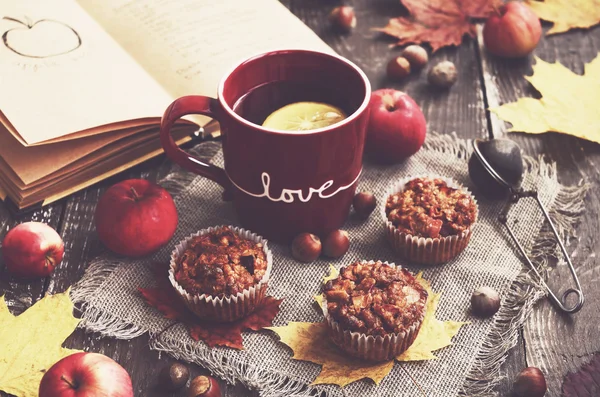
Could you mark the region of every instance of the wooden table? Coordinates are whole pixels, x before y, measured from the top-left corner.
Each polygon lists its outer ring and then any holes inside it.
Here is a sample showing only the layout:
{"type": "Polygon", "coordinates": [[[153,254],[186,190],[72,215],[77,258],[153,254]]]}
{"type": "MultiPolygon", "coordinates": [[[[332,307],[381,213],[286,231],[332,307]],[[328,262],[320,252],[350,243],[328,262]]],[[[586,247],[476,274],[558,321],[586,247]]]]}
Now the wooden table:
{"type": "MultiPolygon", "coordinates": [[[[332,31],[327,20],[328,12],[338,2],[321,0],[283,0],[285,4],[339,53],[358,64],[368,75],[374,88],[390,87],[406,91],[419,103],[428,121],[429,130],[444,133],[455,132],[461,138],[485,138],[502,136],[507,126],[488,112],[486,108],[516,100],[519,96],[536,94],[522,76],[531,73],[531,59],[507,61],[490,57],[483,48],[481,39],[466,39],[460,47],[442,49],[431,57],[430,64],[447,58],[455,63],[459,71],[459,82],[447,92],[434,91],[426,82],[425,73],[415,74],[403,83],[390,82],[385,75],[386,62],[400,50],[387,47],[394,41],[373,32],[370,28],[384,26],[389,18],[406,12],[397,0],[353,0],[359,25],[350,35],[340,35],[332,31]]],[[[600,233],[600,177],[596,164],[600,164],[600,146],[575,138],[553,134],[534,136],[513,133],[510,138],[518,142],[527,154],[535,156],[543,154],[557,163],[560,182],[570,185],[585,179],[592,187],[585,201],[587,210],[578,229],[578,238],[568,247],[578,271],[586,296],[586,303],[581,312],[572,316],[561,315],[545,300],[539,304],[523,328],[517,345],[510,353],[502,371],[504,378],[497,390],[501,396],[509,396],[513,378],[525,366],[537,366],[545,372],[549,388],[547,396],[560,397],[562,380],[565,374],[578,368],[600,350],[600,290],[595,284],[600,281],[600,269],[596,255],[600,248],[598,240],[600,233]]],[[[157,159],[26,216],[15,218],[0,204],[0,238],[15,224],[31,220],[46,222],[59,231],[65,242],[66,248],[64,261],[50,278],[25,284],[12,281],[0,265],[0,295],[4,294],[13,313],[20,313],[44,296],[64,291],[82,276],[89,260],[104,252],[94,230],[93,215],[97,201],[106,188],[117,181],[137,177],[157,180],[169,170],[170,163],[157,159]]],[[[121,363],[131,375],[137,396],[165,396],[154,389],[156,373],[173,359],[149,350],[146,336],[130,341],[97,338],[78,329],[68,340],[65,346],[103,353],[121,363]]],[[[600,27],[586,31],[575,31],[542,40],[535,52],[538,57],[551,62],[558,61],[577,73],[582,73],[584,64],[596,56],[600,47],[600,27]]],[[[571,285],[571,276],[566,266],[560,266],[549,273],[549,283],[553,288],[563,290],[571,285]]],[[[240,387],[228,387],[226,395],[254,395],[240,387]]],[[[194,374],[202,372],[202,368],[194,368],[194,374]]]]}

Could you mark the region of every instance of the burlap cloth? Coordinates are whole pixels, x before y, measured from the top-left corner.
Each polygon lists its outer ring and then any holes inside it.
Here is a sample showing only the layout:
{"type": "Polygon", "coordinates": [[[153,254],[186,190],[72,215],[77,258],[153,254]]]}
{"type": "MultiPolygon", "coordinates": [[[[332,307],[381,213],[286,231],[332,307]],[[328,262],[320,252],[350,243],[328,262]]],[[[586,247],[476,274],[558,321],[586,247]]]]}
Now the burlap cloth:
{"type": "MultiPolygon", "coordinates": [[[[424,267],[405,264],[411,271],[423,270],[425,278],[431,281],[434,290],[443,292],[437,315],[442,320],[470,321],[454,339],[453,346],[437,351],[438,360],[397,364],[378,387],[368,380],[355,382],[342,389],[336,386],[307,386],[319,373],[320,365],[292,360],[290,349],[279,342],[277,336],[267,331],[244,334],[244,351],[209,347],[191,339],[182,325],[178,324],[157,336],[172,323],[142,300],[136,288],[153,286],[153,281],[149,267],[153,259],[167,262],[173,245],[191,233],[212,225],[237,223],[231,205],[221,200],[221,188],[212,182],[177,169],[160,183],[173,191],[180,216],[179,227],[171,243],[151,259],[135,261],[106,256],[91,263],[83,279],[73,288],[72,297],[83,312],[82,328],[121,339],[133,338],[147,332],[157,337],[151,339],[150,348],[164,351],[177,358],[200,364],[230,382],[241,382],[267,396],[315,396],[324,391],[327,396],[421,396],[409,375],[422,387],[428,396],[447,397],[460,395],[489,396],[498,380],[500,364],[517,339],[518,329],[536,300],[543,296],[543,290],[522,270],[523,264],[496,218],[502,203],[489,201],[478,194],[468,177],[467,163],[471,143],[452,136],[431,134],[422,150],[403,164],[383,167],[365,163],[358,190],[368,190],[378,195],[379,205],[384,201],[381,196],[392,181],[401,177],[435,174],[451,177],[474,192],[479,203],[479,219],[468,247],[458,258],[442,266],[424,267]],[[469,313],[471,292],[481,286],[489,286],[497,290],[503,298],[503,307],[493,321],[473,318],[469,313]]],[[[274,325],[284,325],[290,321],[320,322],[323,316],[314,306],[313,299],[331,262],[337,267],[360,259],[376,259],[398,263],[384,238],[383,223],[376,210],[365,223],[350,216],[344,227],[351,235],[351,248],[343,258],[336,260],[321,259],[307,265],[292,260],[288,246],[270,244],[275,259],[268,293],[284,300],[274,325]]],[[[584,186],[567,188],[557,183],[555,166],[537,159],[527,158],[524,186],[538,189],[544,203],[550,208],[562,235],[567,237],[583,206],[584,186]]],[[[542,216],[532,200],[522,200],[510,213],[513,222],[517,214],[516,235],[538,256],[553,253],[554,249],[542,227],[542,216]]],[[[213,143],[195,148],[204,154],[219,148],[213,143]]],[[[219,151],[212,162],[222,165],[222,155],[219,151]]]]}

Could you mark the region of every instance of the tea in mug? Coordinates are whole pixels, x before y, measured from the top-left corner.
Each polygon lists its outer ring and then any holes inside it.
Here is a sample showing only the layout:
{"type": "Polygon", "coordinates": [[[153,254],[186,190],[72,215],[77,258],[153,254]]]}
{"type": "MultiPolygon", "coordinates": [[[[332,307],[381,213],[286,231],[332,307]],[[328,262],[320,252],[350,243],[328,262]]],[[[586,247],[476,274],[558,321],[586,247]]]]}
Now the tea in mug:
{"type": "Polygon", "coordinates": [[[234,106],[234,111],[247,120],[255,124],[271,129],[285,131],[296,131],[303,132],[327,127],[342,121],[350,114],[356,110],[356,105],[347,103],[347,100],[336,87],[320,82],[295,82],[281,81],[268,83],[254,88],[239,99],[234,106]]]}
{"type": "Polygon", "coordinates": [[[326,127],[333,125],[347,117],[343,111],[335,106],[324,103],[316,102],[296,102],[291,104],[286,105],[270,114],[262,124],[263,127],[279,130],[290,131],[308,131],[326,127]]]}

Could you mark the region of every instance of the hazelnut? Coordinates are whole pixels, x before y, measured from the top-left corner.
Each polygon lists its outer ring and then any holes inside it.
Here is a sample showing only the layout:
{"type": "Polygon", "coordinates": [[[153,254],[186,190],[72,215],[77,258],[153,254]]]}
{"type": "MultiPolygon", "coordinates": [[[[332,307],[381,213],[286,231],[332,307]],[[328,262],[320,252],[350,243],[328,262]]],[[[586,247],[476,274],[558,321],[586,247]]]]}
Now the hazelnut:
{"type": "Polygon", "coordinates": [[[543,397],[547,390],[546,380],[541,370],[535,367],[529,367],[521,371],[513,385],[514,394],[518,397],[543,397]]]}
{"type": "Polygon", "coordinates": [[[207,376],[202,375],[195,378],[191,382],[187,392],[187,397],[221,397],[221,392],[220,387],[218,383],[213,377],[207,376]]]}
{"type": "Polygon", "coordinates": [[[427,64],[428,60],[428,55],[426,50],[422,47],[418,45],[411,45],[402,50],[401,56],[408,60],[410,64],[412,70],[417,70],[423,68],[427,64]]]}
{"type": "Polygon", "coordinates": [[[354,209],[358,216],[364,219],[368,218],[373,211],[376,207],[376,199],[373,193],[369,192],[360,192],[354,196],[353,201],[353,205],[354,209]]]}
{"type": "Polygon", "coordinates": [[[428,80],[431,85],[441,88],[447,88],[453,85],[457,80],[458,76],[457,71],[455,66],[452,62],[448,61],[442,61],[431,68],[428,73],[428,80]]]}
{"type": "Polygon", "coordinates": [[[292,256],[297,260],[303,262],[311,262],[315,260],[320,256],[322,248],[321,240],[316,236],[312,234],[308,233],[302,233],[296,236],[292,242],[291,251],[292,249],[292,256]]]}
{"type": "Polygon", "coordinates": [[[357,22],[355,14],[353,8],[348,6],[341,6],[333,9],[329,16],[330,21],[334,27],[343,31],[348,32],[355,28],[357,22]]]}
{"type": "Polygon", "coordinates": [[[473,292],[471,299],[472,311],[476,316],[483,317],[491,317],[499,310],[500,306],[500,298],[497,292],[493,289],[489,287],[481,287],[473,292]]]}
{"type": "Polygon", "coordinates": [[[189,372],[188,368],[184,365],[180,363],[174,363],[170,365],[165,367],[160,371],[158,379],[159,381],[159,385],[166,390],[170,391],[174,391],[179,389],[183,387],[187,382],[189,378],[189,372]]]}
{"type": "Polygon", "coordinates": [[[389,78],[397,80],[401,80],[409,75],[411,71],[410,63],[406,58],[402,57],[397,57],[390,60],[387,66],[387,74],[389,78]]]}
{"type": "Polygon", "coordinates": [[[325,256],[332,258],[337,258],[343,256],[348,250],[350,244],[348,234],[345,230],[335,230],[326,236],[323,242],[323,252],[325,256]]]}

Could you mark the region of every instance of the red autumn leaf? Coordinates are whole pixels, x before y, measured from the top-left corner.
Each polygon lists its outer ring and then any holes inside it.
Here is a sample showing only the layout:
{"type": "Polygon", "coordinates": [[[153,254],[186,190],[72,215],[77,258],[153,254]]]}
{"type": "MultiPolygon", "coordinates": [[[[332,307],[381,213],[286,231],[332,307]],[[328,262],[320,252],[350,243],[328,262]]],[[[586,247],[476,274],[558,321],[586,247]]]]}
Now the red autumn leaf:
{"type": "Polygon", "coordinates": [[[196,340],[203,340],[208,346],[226,346],[238,349],[243,349],[241,332],[245,330],[252,330],[257,331],[265,327],[271,326],[274,318],[279,313],[281,301],[269,296],[263,301],[263,304],[247,317],[232,323],[209,323],[197,321],[190,326],[190,335],[196,340]]]}
{"type": "Polygon", "coordinates": [[[580,368],[577,372],[568,374],[564,379],[562,387],[563,397],[591,397],[600,396],[600,354],[597,354],[589,363],[580,368]]]}
{"type": "Polygon", "coordinates": [[[168,279],[168,267],[159,263],[155,263],[152,270],[154,274],[155,281],[157,285],[155,288],[139,288],[139,290],[146,301],[149,305],[154,307],[160,311],[166,318],[176,320],[186,318],[189,314],[189,312],[171,285],[168,279]]]}
{"type": "Polygon", "coordinates": [[[252,330],[256,331],[272,325],[273,320],[279,312],[282,300],[267,296],[260,307],[247,317],[231,323],[213,323],[201,320],[189,311],[168,280],[168,268],[162,264],[158,263],[152,267],[156,283],[155,288],[138,288],[147,303],[157,309],[167,318],[180,321],[186,326],[191,337],[196,341],[203,340],[209,347],[220,346],[225,346],[237,349],[243,349],[241,333],[246,330],[252,330]]]}
{"type": "Polygon", "coordinates": [[[188,329],[191,337],[196,341],[201,340],[211,347],[218,346],[225,346],[240,350],[243,349],[243,342],[240,328],[235,324],[201,323],[190,324],[188,329]]]}
{"type": "Polygon", "coordinates": [[[279,312],[282,299],[276,299],[268,295],[263,302],[263,304],[252,313],[244,319],[243,324],[244,329],[257,331],[263,328],[272,326],[272,322],[273,320],[279,312]]]}
{"type": "Polygon", "coordinates": [[[401,0],[402,4],[408,9],[410,16],[391,19],[386,27],[375,29],[398,38],[397,45],[404,45],[410,43],[420,43],[429,42],[433,52],[444,46],[455,45],[460,45],[465,34],[474,37],[476,33],[473,19],[487,18],[502,4],[502,0],[401,0]]]}

